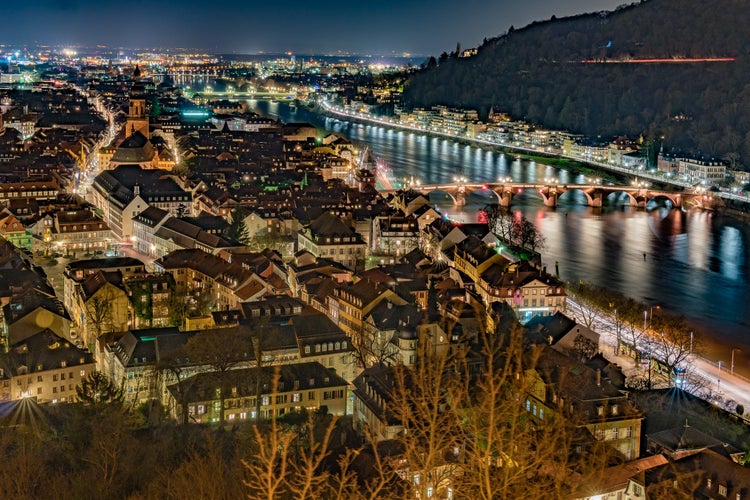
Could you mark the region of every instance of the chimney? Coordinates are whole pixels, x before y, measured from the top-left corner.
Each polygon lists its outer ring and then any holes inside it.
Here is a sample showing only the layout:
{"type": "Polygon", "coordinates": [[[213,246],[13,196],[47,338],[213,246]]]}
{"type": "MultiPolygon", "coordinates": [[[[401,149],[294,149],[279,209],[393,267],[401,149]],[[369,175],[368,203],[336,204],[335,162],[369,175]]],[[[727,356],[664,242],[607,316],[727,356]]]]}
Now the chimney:
{"type": "Polygon", "coordinates": [[[601,369],[597,368],[596,373],[596,384],[598,387],[601,386],[601,369]]]}

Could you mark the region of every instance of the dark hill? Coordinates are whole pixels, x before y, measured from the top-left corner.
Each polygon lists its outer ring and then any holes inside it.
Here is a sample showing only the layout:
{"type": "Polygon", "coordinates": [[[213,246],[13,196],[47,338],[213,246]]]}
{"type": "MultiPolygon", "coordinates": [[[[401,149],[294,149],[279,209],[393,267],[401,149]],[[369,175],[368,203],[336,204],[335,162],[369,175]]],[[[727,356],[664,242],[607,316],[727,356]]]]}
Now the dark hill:
{"type": "Polygon", "coordinates": [[[619,8],[613,12],[595,13],[534,23],[485,42],[475,57],[467,58],[441,57],[439,64],[419,71],[408,83],[404,97],[408,106],[427,106],[435,104],[474,108],[485,114],[491,108],[554,129],[565,129],[590,135],[645,134],[653,137],[664,136],[666,146],[739,160],[750,168],[750,2],[746,0],[651,0],[619,8]],[[671,58],[716,58],[733,57],[733,62],[675,63],[633,63],[632,59],[671,58]]]}

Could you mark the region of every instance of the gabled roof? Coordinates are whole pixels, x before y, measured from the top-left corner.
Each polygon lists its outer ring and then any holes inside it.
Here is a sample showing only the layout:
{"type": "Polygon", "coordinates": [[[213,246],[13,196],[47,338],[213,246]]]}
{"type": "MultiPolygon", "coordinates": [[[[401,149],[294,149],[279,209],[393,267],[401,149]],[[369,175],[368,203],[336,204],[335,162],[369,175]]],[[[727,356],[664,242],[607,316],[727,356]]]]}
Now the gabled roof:
{"type": "Polygon", "coordinates": [[[14,232],[25,231],[24,225],[12,214],[3,214],[2,218],[0,218],[0,233],[5,234],[10,232],[14,232]],[[16,227],[13,227],[13,224],[16,224],[16,227]]]}
{"type": "Polygon", "coordinates": [[[104,288],[108,283],[118,288],[122,288],[122,274],[120,271],[106,272],[100,270],[95,273],[88,276],[81,282],[81,290],[84,300],[88,300],[100,290],[104,288]]]}
{"type": "Polygon", "coordinates": [[[392,411],[390,402],[392,401],[396,382],[396,367],[383,365],[376,365],[367,368],[354,379],[353,384],[355,386],[354,393],[370,410],[388,425],[397,425],[401,423],[392,411]]]}
{"type": "MultiPolygon", "coordinates": [[[[365,308],[383,294],[389,290],[379,283],[365,279],[363,279],[353,284],[348,284],[340,286],[339,289],[342,293],[338,296],[344,295],[344,292],[350,296],[355,297],[361,301],[361,307],[365,308]]],[[[352,299],[346,298],[347,303],[352,299]]]]}
{"type": "MultiPolygon", "coordinates": [[[[288,392],[294,390],[305,391],[315,389],[334,387],[344,387],[348,385],[345,380],[317,362],[309,362],[260,367],[263,374],[261,380],[274,380],[279,388],[276,392],[288,392]],[[275,380],[277,374],[279,378],[275,380]]],[[[193,402],[212,401],[216,399],[216,388],[221,387],[227,389],[231,389],[231,393],[237,397],[252,396],[256,394],[256,379],[255,368],[230,370],[225,372],[218,372],[200,373],[183,381],[187,402],[193,402]]],[[[263,394],[269,394],[273,389],[270,383],[265,383],[263,389],[263,394]]],[[[178,390],[176,383],[168,388],[171,393],[176,394],[178,390]]]]}
{"type": "Polygon", "coordinates": [[[48,329],[44,329],[20,342],[13,344],[7,353],[0,353],[0,365],[4,372],[4,378],[19,375],[19,368],[24,367],[28,373],[37,373],[63,367],[63,363],[71,367],[94,363],[93,355],[86,350],[77,347],[48,329]]]}
{"type": "Polygon", "coordinates": [[[88,259],[73,261],[66,266],[66,271],[84,270],[91,269],[120,269],[130,267],[145,267],[144,263],[138,259],[131,257],[108,257],[101,259],[88,259]]]}
{"type": "Polygon", "coordinates": [[[721,441],[687,424],[687,421],[684,427],[674,428],[647,435],[648,440],[671,452],[683,451],[700,450],[707,448],[723,449],[724,445],[721,441]]]}
{"type": "Polygon", "coordinates": [[[139,131],[137,131],[121,142],[111,160],[113,163],[129,163],[136,164],[150,162],[153,160],[155,152],[151,142],[139,131]]]}
{"type": "Polygon", "coordinates": [[[290,322],[294,329],[296,335],[298,339],[302,339],[313,338],[321,336],[340,335],[345,335],[339,327],[325,315],[316,311],[314,314],[305,314],[295,315],[290,318],[290,322]]]}
{"type": "Polygon", "coordinates": [[[310,229],[315,237],[327,236],[341,236],[345,235],[350,236],[355,234],[352,228],[343,223],[341,219],[335,215],[329,212],[325,212],[311,222],[310,229]]]}
{"type": "Polygon", "coordinates": [[[20,294],[14,297],[12,302],[3,307],[6,324],[11,325],[39,308],[43,309],[66,320],[70,320],[69,314],[60,300],[52,294],[47,293],[36,288],[27,290],[20,294]]]}
{"type": "MultiPolygon", "coordinates": [[[[225,286],[236,291],[245,286],[253,277],[253,273],[243,268],[241,264],[233,263],[199,249],[182,249],[174,251],[154,262],[165,270],[171,270],[183,268],[189,268],[198,271],[215,280],[220,281],[225,286]]],[[[252,294],[251,289],[247,289],[242,295],[252,294]]]]}
{"type": "Polygon", "coordinates": [[[413,327],[421,322],[423,315],[419,311],[417,307],[411,304],[397,305],[385,300],[375,306],[370,312],[368,316],[371,317],[376,328],[381,331],[396,330],[401,326],[405,325],[409,325],[413,327]]]}
{"type": "Polygon", "coordinates": [[[181,334],[176,326],[175,327],[159,328],[137,331],[129,331],[116,342],[113,348],[113,352],[123,366],[128,367],[143,365],[152,365],[157,362],[156,340],[164,336],[177,335],[187,338],[185,334],[181,334]]]}
{"type": "MultiPolygon", "coordinates": [[[[576,400],[579,404],[603,401],[609,399],[627,400],[623,394],[607,380],[602,378],[597,379],[596,372],[582,363],[556,351],[548,346],[543,346],[536,349],[539,354],[534,369],[545,383],[555,387],[559,394],[576,400]]],[[[622,408],[621,415],[627,415],[628,408],[622,408]]],[[[589,417],[596,418],[596,414],[589,417]]],[[[633,408],[631,403],[629,408],[633,408]]]]}
{"type": "Polygon", "coordinates": [[[148,206],[145,210],[133,217],[134,220],[149,227],[154,227],[164,220],[168,215],[169,217],[169,212],[154,206],[148,206]]]}

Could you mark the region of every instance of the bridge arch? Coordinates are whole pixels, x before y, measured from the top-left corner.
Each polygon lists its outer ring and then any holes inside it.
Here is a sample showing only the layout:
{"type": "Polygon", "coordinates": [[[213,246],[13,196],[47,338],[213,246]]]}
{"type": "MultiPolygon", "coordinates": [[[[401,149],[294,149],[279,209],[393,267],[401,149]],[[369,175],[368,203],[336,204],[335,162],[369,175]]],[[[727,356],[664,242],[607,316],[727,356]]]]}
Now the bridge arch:
{"type": "Polygon", "coordinates": [[[426,194],[431,204],[442,203],[451,203],[456,206],[458,203],[457,199],[454,195],[447,191],[442,189],[437,188],[429,190],[426,194]]]}
{"type": "Polygon", "coordinates": [[[568,188],[558,194],[558,201],[569,192],[580,192],[584,194],[586,199],[586,206],[594,206],[594,200],[590,193],[586,189],[574,187],[571,188],[568,188]]]}
{"type": "Polygon", "coordinates": [[[484,187],[476,189],[470,190],[466,190],[465,193],[466,199],[468,200],[472,197],[482,196],[483,197],[488,198],[487,203],[495,203],[502,204],[502,193],[495,190],[495,189],[484,187]]]}
{"type": "Polygon", "coordinates": [[[520,195],[527,192],[533,192],[541,198],[545,206],[549,206],[550,201],[550,197],[545,193],[545,189],[538,186],[515,186],[509,190],[511,194],[511,199],[516,196],[520,195]]]}
{"type": "Polygon", "coordinates": [[[665,199],[669,201],[674,208],[678,208],[682,206],[680,194],[676,193],[657,193],[651,197],[649,201],[655,201],[661,199],[665,199]]]}
{"type": "Polygon", "coordinates": [[[607,194],[607,198],[614,196],[626,195],[629,201],[629,205],[636,207],[638,206],[638,201],[635,196],[631,193],[627,191],[623,190],[612,190],[607,194]]]}

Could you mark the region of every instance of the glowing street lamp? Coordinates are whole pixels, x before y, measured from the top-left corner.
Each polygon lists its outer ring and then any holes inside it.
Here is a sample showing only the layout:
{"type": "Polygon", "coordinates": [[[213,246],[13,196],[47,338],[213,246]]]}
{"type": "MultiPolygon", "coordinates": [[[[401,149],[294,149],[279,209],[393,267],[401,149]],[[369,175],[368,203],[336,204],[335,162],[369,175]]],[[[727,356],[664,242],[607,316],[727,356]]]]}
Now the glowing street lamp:
{"type": "Polygon", "coordinates": [[[733,348],[731,351],[731,365],[730,372],[733,376],[734,371],[735,361],[734,362],[735,359],[734,354],[735,356],[735,351],[741,351],[741,349],[737,348],[733,348]]]}

